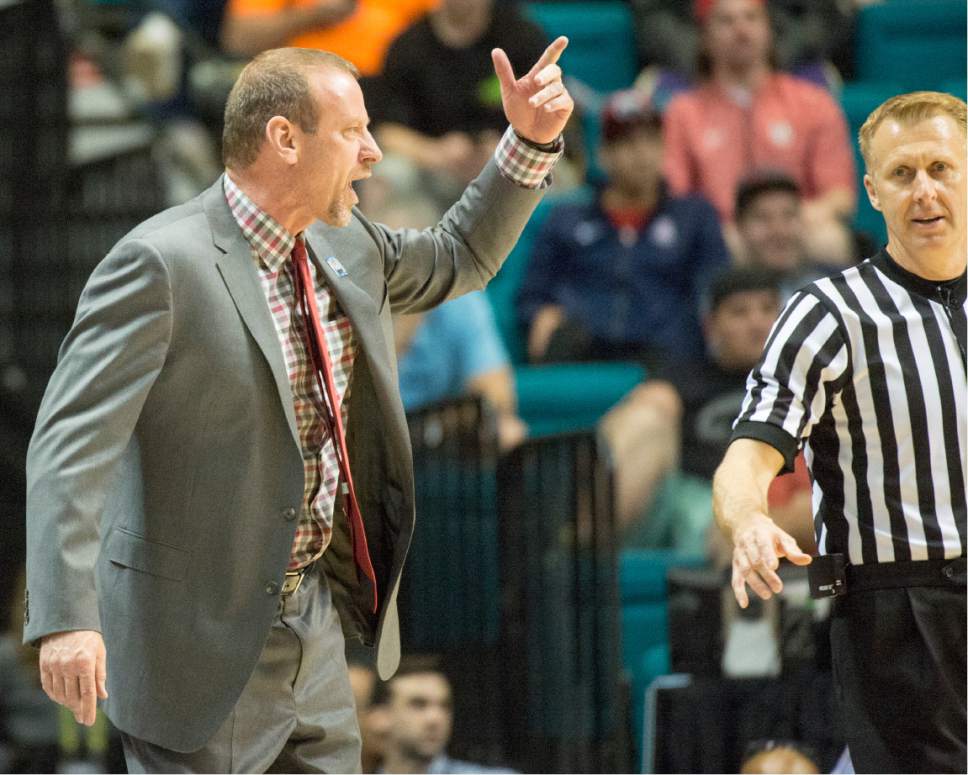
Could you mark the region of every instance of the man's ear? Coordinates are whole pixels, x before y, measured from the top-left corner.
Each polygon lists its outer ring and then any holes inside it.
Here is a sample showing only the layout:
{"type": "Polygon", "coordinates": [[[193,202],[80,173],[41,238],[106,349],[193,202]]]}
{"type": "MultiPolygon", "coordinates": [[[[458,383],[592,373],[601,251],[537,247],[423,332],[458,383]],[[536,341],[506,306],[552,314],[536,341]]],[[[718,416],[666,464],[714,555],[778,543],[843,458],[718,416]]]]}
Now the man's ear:
{"type": "Polygon", "coordinates": [[[289,120],[281,116],[274,116],[266,123],[265,137],[266,142],[273,152],[289,165],[294,165],[298,160],[298,150],[295,129],[289,120]]]}
{"type": "Polygon", "coordinates": [[[871,176],[869,173],[865,173],[863,180],[864,186],[873,209],[880,212],[881,208],[875,185],[871,176]]]}

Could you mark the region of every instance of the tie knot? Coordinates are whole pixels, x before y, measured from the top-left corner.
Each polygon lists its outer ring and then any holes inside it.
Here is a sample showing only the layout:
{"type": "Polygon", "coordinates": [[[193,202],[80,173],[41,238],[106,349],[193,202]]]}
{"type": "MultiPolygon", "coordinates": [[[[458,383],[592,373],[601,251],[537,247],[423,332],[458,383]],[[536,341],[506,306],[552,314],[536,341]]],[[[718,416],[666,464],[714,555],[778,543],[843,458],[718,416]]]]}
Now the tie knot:
{"type": "Polygon", "coordinates": [[[304,241],[301,237],[296,239],[291,255],[296,264],[308,262],[308,255],[304,241]]]}

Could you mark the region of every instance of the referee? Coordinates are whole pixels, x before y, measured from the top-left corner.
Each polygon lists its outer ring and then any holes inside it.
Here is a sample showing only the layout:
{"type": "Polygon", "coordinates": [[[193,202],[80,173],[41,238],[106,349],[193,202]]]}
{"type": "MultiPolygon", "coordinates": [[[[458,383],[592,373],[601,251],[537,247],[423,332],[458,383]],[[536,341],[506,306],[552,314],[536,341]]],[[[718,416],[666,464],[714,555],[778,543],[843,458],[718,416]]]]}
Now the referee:
{"type": "Polygon", "coordinates": [[[851,756],[857,772],[966,772],[966,350],[966,104],[950,95],[922,91],[892,98],[872,112],[859,132],[866,167],[865,186],[872,205],[884,215],[889,237],[886,249],[857,266],[803,288],[792,297],[772,331],[761,360],[748,379],[748,391],[727,452],[714,480],[714,508],[718,524],[733,542],[732,589],[741,607],[748,605],[747,586],[763,600],[783,589],[776,571],[781,556],[801,566],[813,560],[767,516],[767,488],[779,471],[790,471],[801,444],[812,476],[816,538],[822,557],[814,559],[813,578],[836,595],[831,632],[835,680],[851,756]]]}

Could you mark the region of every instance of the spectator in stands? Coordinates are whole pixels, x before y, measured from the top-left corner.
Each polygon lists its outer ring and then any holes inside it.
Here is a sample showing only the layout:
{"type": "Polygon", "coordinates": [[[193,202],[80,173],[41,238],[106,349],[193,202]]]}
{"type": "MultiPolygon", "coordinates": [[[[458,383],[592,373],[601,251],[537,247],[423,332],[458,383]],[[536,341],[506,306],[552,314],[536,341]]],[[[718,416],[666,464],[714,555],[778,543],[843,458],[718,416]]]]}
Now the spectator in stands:
{"type": "MultiPolygon", "coordinates": [[[[823,256],[842,265],[850,262],[853,244],[847,224],[856,206],[855,166],[846,121],[838,105],[826,91],[810,83],[775,71],[771,62],[772,36],[764,0],[696,0],[696,14],[702,25],[699,72],[702,84],[671,99],[665,115],[666,145],[665,172],[673,193],[702,192],[714,203],[725,223],[732,224],[736,186],[743,176],[759,168],[785,169],[797,182],[804,196],[803,216],[807,227],[807,255],[823,256]]],[[[731,248],[737,245],[735,229],[726,228],[731,248]]]]}
{"type": "Polygon", "coordinates": [[[774,271],[779,275],[784,302],[798,288],[836,270],[836,266],[812,260],[806,254],[802,199],[799,187],[792,177],[782,172],[761,171],[755,172],[741,181],[737,190],[735,208],[737,232],[739,237],[740,253],[736,258],[742,263],[774,271]]]}
{"type": "MultiPolygon", "coordinates": [[[[126,94],[138,100],[145,114],[152,118],[159,131],[153,144],[153,152],[166,193],[166,203],[173,205],[187,201],[211,184],[221,172],[217,143],[213,131],[211,111],[207,110],[208,86],[197,88],[200,82],[189,74],[201,60],[210,60],[215,53],[225,0],[153,0],[134,26],[126,37],[122,48],[121,69],[126,94]]],[[[219,121],[229,83],[220,95],[218,117],[219,121]]]]}
{"type": "Polygon", "coordinates": [[[730,262],[713,207],[699,195],[668,196],[661,175],[663,152],[661,119],[644,95],[634,90],[613,94],[603,110],[600,160],[608,180],[591,204],[562,204],[551,212],[541,231],[518,296],[519,316],[528,331],[528,354],[533,361],[641,359],[648,368],[670,353],[699,358],[704,349],[699,312],[700,293],[708,279],[730,262]]]}
{"type": "Polygon", "coordinates": [[[491,64],[491,50],[496,47],[504,48],[517,75],[525,74],[548,44],[540,29],[522,16],[514,3],[503,3],[497,13],[494,0],[441,0],[439,7],[406,29],[389,49],[376,100],[371,103],[376,136],[384,152],[383,176],[393,176],[396,189],[427,188],[435,202],[448,206],[468,181],[475,177],[491,154],[506,124],[501,107],[500,89],[491,64]]]}
{"type": "Polygon", "coordinates": [[[809,775],[820,772],[815,753],[807,747],[791,741],[782,741],[767,740],[751,742],[746,751],[739,771],[744,775],[754,775],[772,773],[788,773],[792,775],[809,775]]]}
{"type": "MultiPolygon", "coordinates": [[[[810,80],[824,87],[839,82],[840,76],[853,70],[851,40],[855,7],[841,0],[770,0],[768,7],[775,35],[774,59],[778,68],[810,80]]],[[[679,0],[631,0],[641,61],[648,66],[654,66],[678,76],[681,84],[695,78],[700,47],[700,32],[696,26],[696,4],[679,0]]]]}
{"type": "MultiPolygon", "coordinates": [[[[745,394],[748,371],[756,363],[780,308],[780,290],[775,274],[756,268],[733,268],[718,276],[710,287],[704,325],[706,352],[701,358],[672,358],[601,420],[600,428],[616,460],[616,515],[627,546],[676,549],[701,554],[707,549],[707,534],[712,523],[711,478],[729,442],[732,422],[745,394]]],[[[802,469],[778,483],[783,488],[772,494],[771,507],[781,512],[784,525],[809,524],[809,501],[801,496],[810,486],[802,469]]]]}
{"type": "Polygon", "coordinates": [[[355,64],[364,78],[376,76],[381,71],[387,49],[399,33],[417,18],[435,5],[436,0],[229,0],[222,30],[222,46],[228,53],[249,57],[267,49],[284,46],[324,49],[340,55],[355,64]]]}
{"type": "Polygon", "coordinates": [[[499,444],[503,450],[519,444],[527,434],[527,428],[518,416],[515,385],[507,353],[500,339],[489,303],[483,292],[474,292],[443,304],[427,313],[402,316],[395,319],[394,326],[401,394],[405,409],[411,410],[435,401],[467,395],[479,395],[486,399],[497,413],[499,444]]]}
{"type": "Polygon", "coordinates": [[[389,718],[389,731],[385,752],[383,771],[387,773],[426,773],[430,774],[487,773],[510,772],[505,769],[496,769],[473,763],[450,758],[445,751],[450,739],[453,723],[452,693],[450,683],[442,671],[437,660],[431,657],[404,656],[396,674],[384,685],[389,718]]]}

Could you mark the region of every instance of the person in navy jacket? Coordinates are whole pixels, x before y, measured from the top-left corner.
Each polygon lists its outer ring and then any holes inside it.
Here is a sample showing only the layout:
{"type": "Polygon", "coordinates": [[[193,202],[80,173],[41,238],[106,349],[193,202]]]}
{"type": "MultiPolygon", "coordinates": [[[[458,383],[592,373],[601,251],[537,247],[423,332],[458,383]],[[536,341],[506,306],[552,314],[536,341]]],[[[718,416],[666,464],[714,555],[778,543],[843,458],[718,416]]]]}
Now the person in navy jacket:
{"type": "Polygon", "coordinates": [[[603,111],[600,162],[608,178],[593,202],[561,204],[550,213],[540,233],[517,298],[520,323],[527,329],[529,358],[536,362],[626,359],[640,360],[650,369],[671,354],[681,357],[703,357],[704,349],[699,306],[705,284],[731,262],[715,210],[707,200],[695,195],[680,197],[668,195],[661,176],[663,148],[661,118],[645,94],[632,90],[612,94],[603,111]]]}

